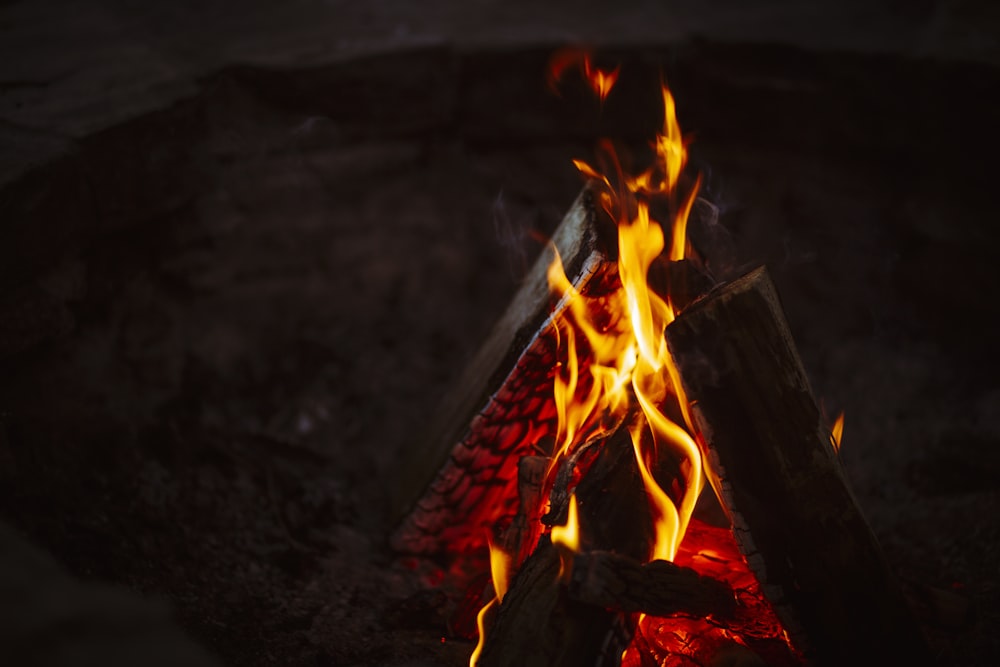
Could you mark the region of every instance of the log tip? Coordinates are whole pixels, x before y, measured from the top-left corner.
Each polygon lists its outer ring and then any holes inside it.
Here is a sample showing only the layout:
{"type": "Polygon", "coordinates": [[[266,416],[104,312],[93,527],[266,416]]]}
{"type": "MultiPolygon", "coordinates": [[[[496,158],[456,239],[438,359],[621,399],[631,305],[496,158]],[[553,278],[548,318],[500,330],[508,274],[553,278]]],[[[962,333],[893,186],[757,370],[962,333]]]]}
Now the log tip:
{"type": "Polygon", "coordinates": [[[719,298],[730,298],[750,292],[756,292],[769,296],[776,295],[776,289],[766,265],[759,265],[731,281],[718,284],[692,301],[681,313],[689,314],[699,310],[714,302],[719,298]]]}

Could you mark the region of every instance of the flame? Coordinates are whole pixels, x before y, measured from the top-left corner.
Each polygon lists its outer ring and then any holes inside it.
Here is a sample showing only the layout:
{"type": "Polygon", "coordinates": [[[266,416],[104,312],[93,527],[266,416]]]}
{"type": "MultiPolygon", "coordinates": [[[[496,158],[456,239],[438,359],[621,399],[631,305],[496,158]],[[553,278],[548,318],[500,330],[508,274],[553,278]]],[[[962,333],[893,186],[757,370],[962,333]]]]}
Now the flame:
{"type": "Polygon", "coordinates": [[[500,548],[491,540],[489,540],[490,562],[491,577],[497,601],[501,603],[509,587],[511,556],[500,548]]]}
{"type": "Polygon", "coordinates": [[[584,75],[594,92],[598,95],[599,99],[603,102],[617,81],[619,73],[620,66],[608,71],[602,70],[593,65],[589,57],[584,57],[584,75]]]}
{"type": "Polygon", "coordinates": [[[577,291],[565,275],[558,252],[554,250],[554,259],[548,271],[549,283],[553,290],[563,293],[566,304],[566,316],[555,322],[561,345],[566,351],[566,362],[559,364],[554,380],[554,399],[557,415],[557,455],[553,460],[551,472],[557,463],[559,456],[567,454],[577,442],[577,435],[587,430],[605,414],[617,413],[627,407],[628,396],[626,391],[636,360],[635,348],[629,345],[627,333],[620,325],[602,326],[591,319],[589,300],[577,291]],[[577,341],[578,331],[588,351],[585,378],[580,375],[581,361],[577,341]]]}
{"type": "Polygon", "coordinates": [[[469,663],[469,667],[476,667],[480,655],[481,655],[485,642],[485,616],[499,603],[498,599],[495,597],[482,607],[477,616],[478,643],[470,657],[469,663]]]}
{"type": "Polygon", "coordinates": [[[579,551],[580,541],[577,500],[575,494],[571,499],[568,511],[568,516],[566,526],[553,526],[551,533],[552,544],[563,547],[573,554],[579,551]]]}
{"type": "Polygon", "coordinates": [[[649,287],[647,277],[652,263],[665,252],[672,262],[685,258],[687,219],[701,183],[699,178],[678,202],[678,186],[687,158],[686,145],[677,121],[674,100],[666,85],[661,85],[665,126],[652,145],[656,158],[647,170],[636,175],[625,175],[610,143],[601,146],[622,186],[616,190],[608,176],[582,160],[573,161],[581,173],[602,187],[601,202],[606,212],[616,221],[618,229],[618,273],[622,287],[600,301],[580,295],[566,276],[557,252],[548,272],[551,289],[562,296],[566,305],[556,325],[565,359],[556,371],[554,395],[558,420],[556,461],[579,444],[580,433],[590,433],[607,414],[623,414],[636,402],[645,418],[630,429],[636,458],[654,516],[656,535],[653,558],[673,560],[703,485],[702,462],[698,447],[689,434],[692,422],[663,333],[676,316],[674,305],[649,287]],[[681,456],[683,481],[680,499],[672,498],[658,483],[647,461],[656,461],[661,447],[668,447],[681,456]],[[668,239],[663,226],[651,217],[650,202],[656,198],[666,198],[674,210],[668,239]],[[671,404],[679,408],[688,429],[669,419],[663,410],[671,404]],[[652,439],[641,437],[647,426],[652,439]]]}
{"type": "Polygon", "coordinates": [[[593,64],[591,54],[585,50],[569,48],[556,52],[550,60],[549,69],[549,85],[553,90],[557,90],[558,84],[567,70],[571,68],[579,68],[586,82],[602,103],[606,98],[617,81],[620,70],[620,65],[610,70],[599,68],[593,64]]]}
{"type": "MultiPolygon", "coordinates": [[[[599,186],[601,205],[618,226],[618,288],[597,298],[581,294],[567,277],[554,243],[548,274],[550,289],[562,299],[553,323],[561,355],[554,372],[553,396],[557,417],[556,443],[548,473],[551,477],[562,461],[591,436],[607,434],[606,423],[618,423],[637,406],[642,418],[632,421],[629,430],[638,466],[650,503],[656,533],[651,558],[675,560],[704,482],[700,451],[689,433],[693,431],[688,405],[664,338],[664,331],[678,313],[670,297],[661,297],[646,281],[652,263],[662,256],[671,261],[683,260],[687,252],[687,220],[700,186],[700,175],[684,193],[680,192],[681,175],[687,162],[687,146],[677,121],[674,100],[667,86],[661,82],[664,115],[663,130],[650,145],[656,156],[649,168],[638,174],[625,174],[610,141],[600,144],[609,174],[580,160],[573,160],[579,172],[599,186]],[[682,462],[670,495],[658,482],[652,464],[664,446],[676,454],[682,462]],[[651,217],[651,202],[666,199],[673,214],[665,226],[651,217]],[[685,425],[678,424],[666,415],[673,409],[681,413],[685,425]]],[[[576,65],[602,103],[617,81],[619,71],[594,68],[587,53],[576,51],[558,52],[551,62],[550,83],[558,82],[568,67],[576,65]]],[[[579,550],[581,541],[576,495],[570,501],[567,525],[553,527],[549,537],[560,551],[561,577],[568,573],[570,556],[579,550]]],[[[497,596],[478,613],[479,643],[469,662],[474,667],[483,647],[485,618],[505,592],[508,561],[497,557],[491,545],[491,564],[497,596]]]]}
{"type": "Polygon", "coordinates": [[[511,556],[494,543],[492,539],[488,539],[490,558],[490,570],[495,595],[478,612],[476,620],[478,639],[477,645],[470,657],[469,666],[475,667],[484,647],[486,634],[485,628],[487,615],[495,608],[500,605],[509,587],[511,556]]]}
{"type": "Polygon", "coordinates": [[[580,536],[577,499],[573,494],[568,510],[567,523],[563,526],[553,526],[550,536],[553,545],[557,547],[560,564],[559,577],[565,580],[572,574],[573,555],[580,551],[580,536]]]}
{"type": "Polygon", "coordinates": [[[832,427],[831,438],[831,442],[836,453],[839,454],[841,446],[844,423],[844,413],[842,410],[836,419],[832,427]]]}

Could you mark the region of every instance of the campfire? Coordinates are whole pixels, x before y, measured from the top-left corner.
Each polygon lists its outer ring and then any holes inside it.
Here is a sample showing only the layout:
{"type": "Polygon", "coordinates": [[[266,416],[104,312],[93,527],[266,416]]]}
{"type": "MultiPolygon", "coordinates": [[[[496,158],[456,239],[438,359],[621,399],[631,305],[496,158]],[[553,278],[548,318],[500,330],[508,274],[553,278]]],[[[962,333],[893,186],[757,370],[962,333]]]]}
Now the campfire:
{"type": "MultiPolygon", "coordinates": [[[[662,84],[662,131],[651,141],[649,158],[638,168],[609,141],[600,143],[595,161],[574,161],[587,183],[499,323],[441,408],[427,441],[415,450],[411,487],[400,487],[401,519],[391,541],[399,553],[431,557],[444,564],[443,584],[463,593],[451,622],[454,634],[477,639],[469,665],[706,665],[711,664],[830,665],[870,659],[923,665],[929,658],[909,609],[852,494],[838,458],[843,418],[830,422],[817,406],[766,266],[753,267],[731,280],[716,279],[708,248],[697,248],[687,233],[702,179],[688,170],[687,150],[670,89],[662,84]]],[[[614,91],[618,69],[597,67],[582,53],[562,53],[553,59],[552,81],[557,84],[577,69],[601,103],[614,91]]]]}

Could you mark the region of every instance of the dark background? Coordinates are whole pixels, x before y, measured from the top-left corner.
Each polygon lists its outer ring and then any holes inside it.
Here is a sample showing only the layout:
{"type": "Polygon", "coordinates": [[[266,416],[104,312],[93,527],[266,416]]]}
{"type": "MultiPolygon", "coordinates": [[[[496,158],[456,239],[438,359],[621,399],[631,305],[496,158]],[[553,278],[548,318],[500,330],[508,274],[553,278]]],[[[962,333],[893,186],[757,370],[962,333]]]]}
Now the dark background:
{"type": "Polygon", "coordinates": [[[639,143],[659,121],[655,72],[665,72],[719,221],[711,230],[711,260],[730,271],[765,262],[773,274],[817,397],[829,414],[847,413],[842,458],[860,504],[913,598],[930,644],[941,665],[996,665],[1000,616],[1000,394],[995,357],[998,306],[996,161],[1000,145],[1000,10],[987,1],[601,3],[379,3],[67,2],[0,2],[0,594],[0,652],[19,665],[463,665],[472,645],[449,636],[439,603],[385,547],[385,502],[396,462],[514,293],[522,274],[583,185],[570,160],[590,157],[600,135],[639,143]],[[623,68],[623,81],[602,113],[582,97],[547,90],[544,65],[555,48],[584,44],[623,68]]]}

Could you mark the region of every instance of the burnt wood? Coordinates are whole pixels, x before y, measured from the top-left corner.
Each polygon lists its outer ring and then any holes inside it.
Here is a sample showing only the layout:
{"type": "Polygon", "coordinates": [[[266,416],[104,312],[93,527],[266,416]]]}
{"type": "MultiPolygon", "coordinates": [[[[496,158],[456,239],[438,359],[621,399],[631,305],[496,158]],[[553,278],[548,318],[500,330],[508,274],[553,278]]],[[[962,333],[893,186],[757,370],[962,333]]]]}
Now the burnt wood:
{"type": "MultiPolygon", "coordinates": [[[[476,667],[521,667],[527,665],[542,667],[614,666],[619,664],[622,652],[630,641],[635,627],[635,615],[574,599],[567,591],[567,584],[572,574],[573,557],[564,548],[554,546],[546,534],[514,576],[507,593],[495,613],[493,623],[486,630],[483,648],[476,667]]],[[[648,558],[652,545],[651,523],[644,491],[627,427],[621,426],[602,446],[574,490],[578,504],[583,548],[626,549],[628,560],[648,558]]]]}
{"type": "MultiPolygon", "coordinates": [[[[512,518],[515,512],[518,461],[526,454],[547,454],[556,430],[556,414],[552,397],[552,374],[556,366],[557,339],[553,324],[564,306],[554,305],[546,274],[554,256],[549,247],[539,257],[503,316],[442,402],[423,436],[418,438],[392,477],[392,510],[395,527],[389,542],[399,552],[425,554],[468,552],[485,547],[484,537],[502,517],[512,518]]],[[[577,289],[585,292],[590,282],[613,266],[603,248],[599,219],[589,186],[581,192],[551,239],[559,253],[567,276],[577,289]]]]}
{"type": "Polygon", "coordinates": [[[505,552],[510,555],[513,564],[518,565],[526,560],[537,543],[543,528],[541,521],[545,497],[545,476],[551,462],[550,457],[536,456],[523,456],[518,463],[518,508],[515,517],[504,533],[503,541],[505,552]]]}
{"type": "Polygon", "coordinates": [[[615,665],[613,652],[603,649],[609,629],[614,626],[617,614],[598,607],[570,599],[560,578],[561,560],[559,549],[545,535],[538,546],[519,571],[496,613],[492,626],[487,629],[484,647],[475,667],[576,667],[580,665],[615,665]]]}
{"type": "Polygon", "coordinates": [[[666,560],[655,560],[644,564],[625,556],[611,552],[593,551],[575,555],[568,592],[571,598],[597,606],[624,612],[639,612],[655,616],[666,616],[680,611],[703,616],[712,615],[721,619],[733,614],[735,607],[734,592],[723,583],[701,575],[691,568],[679,566],[666,560]]]}
{"type": "Polygon", "coordinates": [[[862,655],[874,663],[920,665],[931,662],[923,637],[874,534],[852,494],[792,338],[778,294],[765,267],[760,267],[691,304],[666,330],[667,342],[690,406],[696,434],[705,458],[707,475],[731,521],[736,540],[795,645],[809,661],[819,665],[851,664],[862,655]]]}

